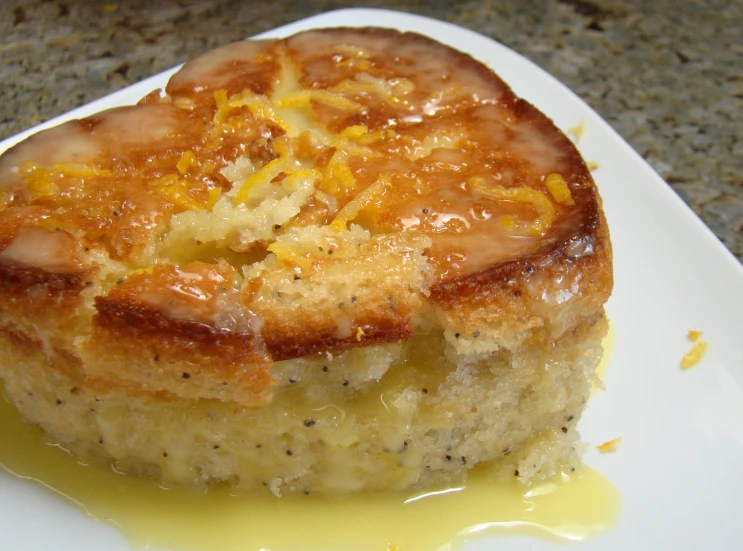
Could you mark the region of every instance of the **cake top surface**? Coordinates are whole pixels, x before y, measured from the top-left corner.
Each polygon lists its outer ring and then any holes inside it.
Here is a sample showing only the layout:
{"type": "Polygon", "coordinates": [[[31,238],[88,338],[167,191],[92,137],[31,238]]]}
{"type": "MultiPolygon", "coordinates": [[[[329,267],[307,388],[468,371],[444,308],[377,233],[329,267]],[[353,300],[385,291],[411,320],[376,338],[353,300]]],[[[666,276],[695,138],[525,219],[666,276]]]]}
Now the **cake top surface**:
{"type": "Polygon", "coordinates": [[[284,200],[310,180],[313,189],[282,216],[274,212],[276,223],[248,231],[238,223],[210,242],[242,254],[266,246],[291,225],[329,225],[337,229],[353,223],[377,233],[418,232],[433,238],[428,257],[439,279],[460,277],[539,250],[584,231],[595,202],[591,178],[572,147],[550,122],[517,97],[493,73],[467,56],[419,36],[388,31],[339,29],[304,33],[282,41],[248,41],[219,48],[186,64],[169,82],[164,94],[151,94],[138,106],[115,109],[43,132],[5,154],[0,160],[4,218],[23,218],[24,224],[64,230],[135,268],[168,258],[167,251],[146,246],[157,239],[169,244],[170,221],[186,211],[213,212],[217,201],[229,201],[233,211],[256,209],[265,199],[284,200]]]}
{"type": "Polygon", "coordinates": [[[252,40],[224,46],[186,63],[161,90],[151,93],[137,105],[113,109],[43,131],[0,156],[0,268],[4,280],[27,286],[54,281],[54,289],[88,291],[96,301],[93,326],[158,320],[147,325],[151,330],[183,332],[186,323],[209,328],[204,338],[214,340],[225,334],[242,335],[251,355],[274,360],[399,340],[411,335],[414,315],[426,300],[445,307],[491,292],[495,281],[516,281],[526,265],[529,273],[567,265],[609,246],[599,199],[589,171],[570,141],[541,113],[517,96],[488,68],[468,56],[422,36],[383,29],[338,29],[307,31],[282,40],[252,40]]]}

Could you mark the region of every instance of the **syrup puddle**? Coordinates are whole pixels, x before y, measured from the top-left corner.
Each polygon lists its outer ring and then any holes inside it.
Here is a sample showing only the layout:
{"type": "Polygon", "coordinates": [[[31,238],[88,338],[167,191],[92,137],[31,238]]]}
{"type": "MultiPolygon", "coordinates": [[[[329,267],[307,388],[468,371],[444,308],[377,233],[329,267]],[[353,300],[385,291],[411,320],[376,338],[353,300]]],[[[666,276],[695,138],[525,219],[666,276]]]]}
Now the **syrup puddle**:
{"type": "MultiPolygon", "coordinates": [[[[0,398],[0,463],[9,473],[41,484],[82,507],[91,517],[118,525],[135,547],[184,551],[448,551],[460,549],[465,542],[482,537],[528,535],[560,541],[580,541],[612,528],[619,515],[619,495],[609,482],[589,466],[531,487],[491,482],[484,471],[472,470],[467,486],[418,493],[368,495],[338,499],[301,496],[278,499],[268,496],[232,496],[224,487],[201,493],[183,489],[164,490],[151,480],[117,474],[103,465],[82,465],[57,447],[44,443],[41,430],[26,424],[5,397],[0,398]]],[[[604,341],[606,358],[613,343],[612,330],[604,341]]]]}

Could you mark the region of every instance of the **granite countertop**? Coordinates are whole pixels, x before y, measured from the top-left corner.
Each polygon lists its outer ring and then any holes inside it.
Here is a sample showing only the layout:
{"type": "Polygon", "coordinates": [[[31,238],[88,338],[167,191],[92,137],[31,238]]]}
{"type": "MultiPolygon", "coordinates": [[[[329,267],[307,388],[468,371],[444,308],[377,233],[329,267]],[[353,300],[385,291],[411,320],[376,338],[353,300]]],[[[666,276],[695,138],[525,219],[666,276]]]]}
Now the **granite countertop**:
{"type": "Polygon", "coordinates": [[[483,0],[461,1],[378,0],[351,4],[332,0],[301,2],[295,0],[229,1],[203,0],[105,2],[65,0],[6,0],[0,10],[0,83],[0,139],[6,137],[184,61],[211,48],[321,12],[352,6],[386,8],[413,12],[458,24],[493,38],[537,63],[581,96],[630,143],[683,198],[739,260],[743,260],[743,44],[739,23],[743,18],[743,0],[483,0]]]}

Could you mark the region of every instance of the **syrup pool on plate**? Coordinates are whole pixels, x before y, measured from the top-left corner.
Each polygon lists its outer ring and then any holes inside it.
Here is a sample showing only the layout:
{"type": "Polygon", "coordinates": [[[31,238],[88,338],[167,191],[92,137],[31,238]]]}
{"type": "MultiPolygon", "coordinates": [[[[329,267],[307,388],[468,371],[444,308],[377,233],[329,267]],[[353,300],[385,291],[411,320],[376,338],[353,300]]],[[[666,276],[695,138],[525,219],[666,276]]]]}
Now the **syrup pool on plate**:
{"type": "MultiPolygon", "coordinates": [[[[466,486],[424,492],[373,495],[336,499],[300,496],[277,499],[271,496],[233,496],[225,488],[202,492],[179,489],[163,489],[151,480],[118,474],[104,465],[82,465],[56,446],[45,444],[41,430],[24,422],[4,395],[0,385],[0,465],[11,474],[40,483],[81,506],[92,518],[112,522],[122,529],[134,547],[186,551],[376,551],[448,551],[460,548],[469,539],[502,535],[528,535],[562,541],[583,540],[613,527],[619,514],[619,496],[611,484],[596,471],[585,466],[574,473],[528,487],[491,482],[485,472],[473,469],[466,486]]],[[[605,360],[613,344],[613,330],[604,341],[605,360]]]]}

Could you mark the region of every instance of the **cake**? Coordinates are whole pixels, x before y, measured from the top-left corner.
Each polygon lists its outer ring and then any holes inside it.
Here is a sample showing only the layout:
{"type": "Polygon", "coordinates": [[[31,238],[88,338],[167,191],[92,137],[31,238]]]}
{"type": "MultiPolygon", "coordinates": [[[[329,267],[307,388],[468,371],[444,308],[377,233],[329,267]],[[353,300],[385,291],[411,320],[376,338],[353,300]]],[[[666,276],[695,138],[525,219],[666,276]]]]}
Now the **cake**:
{"type": "Polygon", "coordinates": [[[581,463],[577,424],[588,398],[607,324],[603,306],[612,291],[612,251],[599,193],[579,152],[548,118],[513,92],[493,71],[467,55],[421,35],[379,28],[311,30],[278,40],[250,40],[228,45],[193,59],[135,106],[119,107],[37,133],[0,156],[0,372],[8,396],[28,421],[41,426],[49,439],[84,460],[110,462],[118,471],[154,477],[166,485],[206,486],[226,483],[241,491],[336,494],[395,490],[464,482],[469,469],[482,464],[498,477],[538,480],[581,463]]]}

